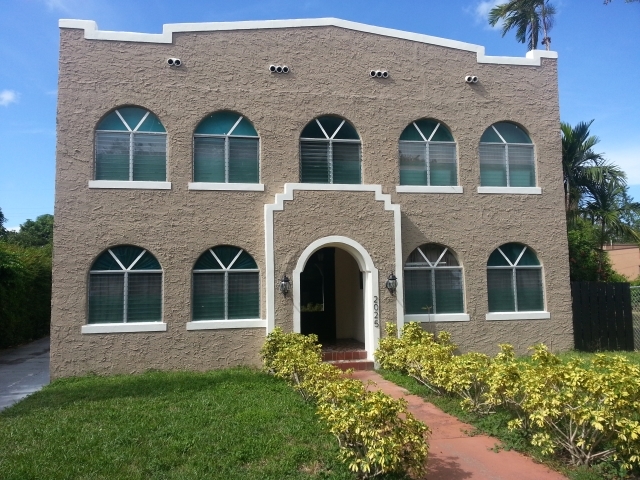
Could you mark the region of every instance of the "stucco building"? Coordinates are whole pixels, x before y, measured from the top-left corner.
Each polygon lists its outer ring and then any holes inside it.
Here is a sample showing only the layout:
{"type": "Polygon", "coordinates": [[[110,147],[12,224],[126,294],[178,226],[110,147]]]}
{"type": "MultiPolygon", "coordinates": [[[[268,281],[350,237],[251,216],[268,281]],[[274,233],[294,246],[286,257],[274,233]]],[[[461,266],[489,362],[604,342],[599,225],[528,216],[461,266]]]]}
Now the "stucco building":
{"type": "Polygon", "coordinates": [[[93,21],[61,20],[58,107],[51,362],[52,377],[87,373],[137,372],[149,369],[207,369],[259,362],[259,350],[267,333],[278,325],[287,331],[316,332],[324,342],[347,337],[362,342],[370,359],[386,325],[418,320],[429,330],[449,330],[462,351],[496,352],[498,343],[510,342],[521,352],[534,342],[545,342],[556,351],[572,347],[571,311],[561,165],[556,53],[534,51],[521,58],[488,56],[476,45],[334,19],[301,20],[165,25],[162,35],[100,31],[93,21]],[[385,286],[391,273],[398,280],[394,293],[385,286]],[[286,275],[292,290],[285,296],[280,287],[286,275]]]}

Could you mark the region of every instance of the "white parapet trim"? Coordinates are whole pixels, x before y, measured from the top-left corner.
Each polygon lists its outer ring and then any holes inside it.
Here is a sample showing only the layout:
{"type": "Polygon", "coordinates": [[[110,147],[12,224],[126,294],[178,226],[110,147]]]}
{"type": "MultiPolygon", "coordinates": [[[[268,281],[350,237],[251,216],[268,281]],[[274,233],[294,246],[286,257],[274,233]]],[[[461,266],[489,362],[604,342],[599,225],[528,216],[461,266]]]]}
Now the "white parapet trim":
{"type": "Polygon", "coordinates": [[[407,185],[405,186],[396,186],[396,193],[426,193],[449,194],[459,194],[463,193],[463,186],[421,186],[407,185]]]}
{"type": "Polygon", "coordinates": [[[186,329],[190,331],[201,330],[224,329],[256,328],[266,328],[267,320],[257,319],[243,319],[239,320],[219,320],[197,321],[187,322],[186,329]]]}
{"type": "Polygon", "coordinates": [[[103,180],[89,180],[89,189],[140,189],[163,190],[171,190],[171,182],[151,181],[125,181],[103,180]]]}
{"type": "Polygon", "coordinates": [[[483,194],[507,194],[530,195],[539,195],[542,193],[542,189],[539,187],[478,187],[477,189],[478,193],[483,194]]]}
{"type": "Polygon", "coordinates": [[[188,183],[188,190],[205,191],[259,191],[261,192],[265,190],[264,184],[246,183],[225,183],[203,182],[192,182],[188,183]]]}
{"type": "Polygon", "coordinates": [[[486,313],[486,320],[529,320],[550,319],[550,312],[542,311],[528,311],[524,312],[506,312],[486,313]]]}
{"type": "Polygon", "coordinates": [[[160,322],[132,322],[130,323],[118,323],[96,324],[89,324],[81,326],[81,334],[125,333],[148,332],[167,332],[167,324],[160,322]]]}
{"type": "Polygon", "coordinates": [[[270,29],[331,26],[389,37],[397,38],[476,53],[478,63],[501,64],[531,66],[540,66],[542,58],[557,58],[557,51],[533,50],[527,53],[525,57],[487,56],[483,46],[428,35],[375,26],[334,18],[314,18],[310,19],[272,20],[226,22],[179,23],[163,25],[163,33],[155,34],[128,32],[104,31],[99,30],[96,21],[86,20],[63,19],[59,20],[59,28],[84,29],[84,39],[173,44],[173,33],[186,32],[200,32],[257,29],[270,29]]]}
{"type": "Polygon", "coordinates": [[[413,322],[419,322],[423,323],[432,322],[465,322],[470,321],[470,315],[461,313],[459,314],[404,314],[404,323],[413,322]]]}

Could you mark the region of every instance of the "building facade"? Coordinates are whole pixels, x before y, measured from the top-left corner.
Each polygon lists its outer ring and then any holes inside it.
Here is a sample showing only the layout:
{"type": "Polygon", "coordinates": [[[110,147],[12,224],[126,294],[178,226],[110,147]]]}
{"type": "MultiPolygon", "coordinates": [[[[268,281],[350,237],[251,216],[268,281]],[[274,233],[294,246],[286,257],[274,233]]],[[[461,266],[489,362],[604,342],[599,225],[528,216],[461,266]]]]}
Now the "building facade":
{"type": "Polygon", "coordinates": [[[94,373],[140,372],[151,368],[203,370],[241,364],[257,365],[264,336],[277,325],[290,332],[317,333],[324,342],[347,337],[363,342],[370,359],[387,325],[419,320],[427,330],[449,330],[462,351],[496,352],[498,343],[513,343],[519,352],[540,341],[559,351],[573,346],[561,161],[556,54],[534,50],[522,58],[486,56],[480,46],[333,19],[165,25],[162,35],[99,31],[93,21],[61,20],[51,350],[52,377],[94,373]],[[391,273],[398,280],[394,293],[385,286],[391,273]],[[285,296],[280,287],[286,275],[292,290],[285,296]]]}

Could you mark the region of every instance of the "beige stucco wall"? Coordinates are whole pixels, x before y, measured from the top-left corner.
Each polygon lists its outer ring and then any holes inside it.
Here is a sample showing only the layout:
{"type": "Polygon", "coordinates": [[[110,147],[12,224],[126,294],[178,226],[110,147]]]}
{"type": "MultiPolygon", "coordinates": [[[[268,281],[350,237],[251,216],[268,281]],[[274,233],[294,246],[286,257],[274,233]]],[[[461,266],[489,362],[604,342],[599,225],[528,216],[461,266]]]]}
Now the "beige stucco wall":
{"type": "MultiPolygon", "coordinates": [[[[536,341],[547,341],[559,350],[572,346],[567,250],[562,197],[556,60],[542,58],[542,67],[478,64],[474,53],[332,27],[303,28],[189,33],[175,33],[173,44],[85,40],[81,29],[61,29],[58,102],[51,367],[52,377],[80,374],[140,371],[148,369],[204,369],[244,363],[256,364],[265,329],[185,331],[190,314],[191,265],[206,248],[225,243],[245,248],[257,261],[265,285],[264,205],[272,203],[285,184],[298,182],[298,138],[303,127],[316,116],[333,113],[349,119],[362,138],[363,183],[377,184],[401,206],[403,257],[422,242],[435,241],[453,248],[464,265],[469,322],[435,326],[451,330],[462,349],[494,351],[498,342],[510,341],[522,348],[536,341]],[[106,247],[126,243],[137,245],[155,254],[164,269],[164,318],[169,331],[161,333],[82,335],[79,328],[86,323],[87,274],[92,262],[106,247]],[[168,133],[168,179],[173,185],[169,191],[88,189],[88,181],[93,178],[94,129],[100,118],[117,106],[132,104],[147,108],[159,116],[168,133]],[[204,116],[222,108],[245,114],[261,136],[261,178],[265,192],[199,192],[186,189],[192,178],[192,133],[204,116]],[[545,267],[546,300],[551,320],[486,322],[486,258],[495,247],[507,241],[520,241],[534,248],[545,267]],[[458,143],[461,195],[398,194],[397,141],[406,124],[421,117],[433,117],[448,125],[458,143]],[[538,183],[543,195],[479,195],[478,142],[485,128],[499,119],[518,122],[528,130],[536,146],[538,183]],[[269,75],[267,68],[272,62],[291,66],[289,75],[269,75]],[[368,78],[370,68],[386,68],[390,73],[388,80],[368,78]],[[164,64],[167,57],[180,57],[184,66],[175,70],[164,64]],[[472,86],[462,81],[465,74],[479,75],[480,82],[472,86]]],[[[369,192],[298,192],[274,218],[276,277],[292,270],[300,254],[312,241],[330,234],[351,237],[366,248],[379,270],[382,321],[396,322],[395,302],[383,289],[386,274],[395,268],[393,214],[369,192]]],[[[276,295],[276,324],[291,328],[292,299],[276,295]]],[[[266,291],[262,288],[261,315],[266,316],[266,291]]]]}

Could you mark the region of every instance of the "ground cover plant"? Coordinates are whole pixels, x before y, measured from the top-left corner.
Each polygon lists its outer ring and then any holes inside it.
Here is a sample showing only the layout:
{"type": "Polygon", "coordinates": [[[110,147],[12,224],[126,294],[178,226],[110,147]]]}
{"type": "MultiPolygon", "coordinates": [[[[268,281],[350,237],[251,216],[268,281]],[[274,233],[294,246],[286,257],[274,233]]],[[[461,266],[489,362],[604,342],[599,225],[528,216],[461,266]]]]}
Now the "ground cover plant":
{"type": "Polygon", "coordinates": [[[382,367],[402,374],[382,372],[387,378],[425,396],[433,403],[475,425],[482,431],[503,438],[507,447],[513,447],[537,456],[545,455],[558,464],[563,462],[571,465],[574,478],[588,478],[597,471],[603,475],[607,472],[623,476],[637,472],[640,463],[640,368],[637,355],[586,354],[568,354],[561,357],[552,354],[542,345],[535,346],[530,357],[517,359],[510,345],[501,345],[501,352],[494,357],[472,353],[454,356],[455,346],[446,332],[437,336],[423,331],[419,324],[407,324],[401,338],[390,335],[382,340],[376,356],[382,367]],[[412,377],[414,382],[407,382],[403,375],[412,377]],[[579,468],[594,466],[598,468],[579,468]]]}
{"type": "Polygon", "coordinates": [[[295,333],[285,333],[277,327],[267,338],[262,353],[266,370],[275,376],[286,380],[306,399],[316,403],[318,414],[329,430],[337,438],[340,449],[339,456],[359,478],[371,478],[379,476],[394,477],[402,476],[406,473],[412,476],[422,478],[428,453],[428,446],[425,436],[429,429],[408,412],[406,401],[395,399],[379,391],[371,391],[359,381],[349,377],[332,365],[322,363],[320,347],[316,335],[303,335],[295,333]]]}
{"type": "Polygon", "coordinates": [[[150,372],[142,375],[101,377],[93,376],[58,380],[14,406],[0,413],[0,476],[3,480],[48,479],[203,479],[356,479],[347,467],[338,461],[338,447],[332,435],[325,430],[316,416],[314,406],[305,402],[284,382],[264,373],[248,369],[232,369],[204,373],[168,372],[150,372]]]}

